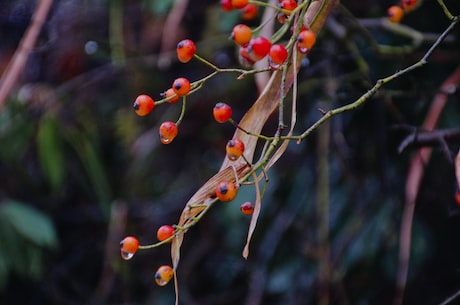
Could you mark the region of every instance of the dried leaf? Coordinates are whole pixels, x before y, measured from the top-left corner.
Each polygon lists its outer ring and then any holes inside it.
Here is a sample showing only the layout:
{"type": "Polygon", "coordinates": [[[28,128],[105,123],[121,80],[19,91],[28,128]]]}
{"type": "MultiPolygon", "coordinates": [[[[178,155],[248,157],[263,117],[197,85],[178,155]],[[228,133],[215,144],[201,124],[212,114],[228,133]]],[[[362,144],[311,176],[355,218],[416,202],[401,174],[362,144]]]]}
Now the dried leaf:
{"type": "Polygon", "coordinates": [[[248,234],[246,244],[244,248],[242,256],[246,259],[248,258],[249,254],[249,246],[253,233],[255,229],[260,212],[261,208],[261,197],[259,183],[261,179],[260,177],[259,179],[255,173],[253,175],[255,184],[256,192],[256,198],[255,202],[254,211],[252,215],[250,225],[248,230],[248,234]]]}
{"type": "Polygon", "coordinates": [[[456,154],[455,163],[455,171],[457,182],[458,187],[460,190],[460,149],[457,155],[456,154]]]}

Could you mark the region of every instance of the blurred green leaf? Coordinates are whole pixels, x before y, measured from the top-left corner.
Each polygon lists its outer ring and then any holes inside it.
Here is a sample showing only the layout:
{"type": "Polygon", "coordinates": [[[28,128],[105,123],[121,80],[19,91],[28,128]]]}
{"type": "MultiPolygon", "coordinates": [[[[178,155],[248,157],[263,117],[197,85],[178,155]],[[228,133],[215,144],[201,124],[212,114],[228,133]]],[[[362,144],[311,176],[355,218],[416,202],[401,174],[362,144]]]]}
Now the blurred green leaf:
{"type": "Polygon", "coordinates": [[[25,204],[12,200],[9,201],[0,206],[0,213],[3,217],[3,221],[7,221],[21,237],[41,247],[48,248],[54,248],[57,244],[57,238],[54,226],[49,218],[41,212],[25,204]]]}
{"type": "Polygon", "coordinates": [[[108,205],[111,199],[111,190],[109,181],[101,159],[95,146],[84,133],[75,130],[66,134],[66,138],[75,150],[77,153],[89,177],[93,189],[102,205],[103,210],[106,215],[108,215],[108,205]]]}
{"type": "Polygon", "coordinates": [[[44,116],[40,122],[38,129],[37,139],[38,153],[40,161],[40,164],[54,191],[58,190],[62,185],[64,181],[65,169],[65,159],[62,148],[62,143],[59,131],[59,127],[55,118],[50,116],[44,116]]]}

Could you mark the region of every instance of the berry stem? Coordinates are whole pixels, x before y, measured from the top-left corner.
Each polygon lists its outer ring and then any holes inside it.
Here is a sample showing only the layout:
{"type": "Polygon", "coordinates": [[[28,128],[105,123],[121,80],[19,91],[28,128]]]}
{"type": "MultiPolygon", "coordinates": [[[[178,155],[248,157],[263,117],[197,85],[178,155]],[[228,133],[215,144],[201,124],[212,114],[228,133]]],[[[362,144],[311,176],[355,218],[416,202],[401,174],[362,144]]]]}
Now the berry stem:
{"type": "Polygon", "coordinates": [[[218,67],[209,61],[200,56],[196,54],[194,54],[194,57],[201,62],[207,65],[213,69],[217,71],[221,70],[218,68],[220,67],[218,67]]]}
{"type": "Polygon", "coordinates": [[[179,117],[175,124],[177,125],[175,126],[179,126],[181,123],[185,115],[186,105],[186,96],[183,96],[182,100],[182,104],[180,116],[179,117]]]}

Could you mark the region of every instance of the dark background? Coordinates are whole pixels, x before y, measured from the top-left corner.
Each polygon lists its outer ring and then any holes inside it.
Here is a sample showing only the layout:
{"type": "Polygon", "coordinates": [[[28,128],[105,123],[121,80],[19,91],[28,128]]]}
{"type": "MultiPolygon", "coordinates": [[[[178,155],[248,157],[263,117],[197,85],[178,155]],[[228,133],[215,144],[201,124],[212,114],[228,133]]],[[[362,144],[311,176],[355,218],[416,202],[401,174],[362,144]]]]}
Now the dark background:
{"type": "MultiPolygon", "coordinates": [[[[119,241],[126,235],[136,235],[143,244],[155,243],[158,226],[176,223],[187,200],[208,179],[217,172],[225,155],[224,146],[235,130],[230,124],[216,124],[211,115],[213,106],[220,100],[232,105],[235,119],[239,120],[259,95],[253,76],[237,81],[234,74],[218,75],[188,99],[186,114],[177,138],[169,145],[160,145],[157,130],[162,121],[178,119],[181,104],[157,106],[149,117],[137,117],[131,108],[135,97],[143,92],[158,100],[176,77],[183,76],[196,81],[212,71],[194,59],[186,65],[176,61],[174,48],[179,39],[190,38],[197,42],[198,53],[221,67],[239,67],[233,42],[226,40],[234,24],[241,22],[239,12],[222,13],[218,1],[189,1],[185,16],[171,29],[165,22],[173,4],[171,0],[105,1],[55,1],[21,77],[0,113],[0,304],[174,304],[174,286],[156,287],[153,276],[159,265],[170,264],[169,246],[138,252],[130,262],[120,260],[119,241]],[[123,46],[114,45],[110,32],[121,26],[123,46]],[[121,57],[116,56],[115,48],[121,47],[121,57]]],[[[405,183],[413,147],[398,154],[398,146],[408,132],[420,126],[439,87],[460,64],[459,26],[435,52],[427,65],[390,83],[363,107],[331,119],[329,151],[329,213],[331,278],[329,284],[330,304],[390,304],[394,296],[405,183]]],[[[268,173],[269,181],[248,261],[241,258],[250,219],[239,212],[239,203],[255,197],[252,187],[243,188],[234,203],[217,204],[185,237],[178,274],[181,304],[317,304],[319,291],[317,191],[318,137],[317,131],[299,145],[292,142],[283,157],[268,173]]],[[[372,47],[368,33],[356,26],[357,18],[382,18],[393,1],[344,1],[331,17],[347,36],[340,38],[326,25],[299,73],[298,122],[295,133],[301,133],[320,117],[317,108],[328,109],[350,103],[366,92],[376,81],[420,60],[432,43],[427,41],[409,52],[382,54],[372,47]],[[336,86],[332,98],[325,88],[332,80],[336,86]],[[359,68],[359,60],[363,60],[368,69],[359,68]]],[[[454,198],[457,187],[452,159],[460,148],[455,141],[446,148],[436,147],[425,171],[416,206],[405,304],[438,304],[460,289],[460,209],[454,198]]],[[[37,1],[0,0],[0,70],[2,75],[30,21],[37,1]]],[[[402,20],[404,24],[424,33],[438,35],[450,24],[436,1],[426,1],[402,20]]],[[[439,128],[457,128],[460,117],[458,86],[450,96],[438,124],[439,128]]],[[[395,46],[411,45],[411,40],[378,28],[367,29],[378,43],[395,46]]],[[[460,14],[459,1],[445,1],[453,14],[460,14]]],[[[263,132],[272,135],[276,124],[276,114],[263,132]]],[[[255,27],[258,19],[247,23],[255,27]]]]}

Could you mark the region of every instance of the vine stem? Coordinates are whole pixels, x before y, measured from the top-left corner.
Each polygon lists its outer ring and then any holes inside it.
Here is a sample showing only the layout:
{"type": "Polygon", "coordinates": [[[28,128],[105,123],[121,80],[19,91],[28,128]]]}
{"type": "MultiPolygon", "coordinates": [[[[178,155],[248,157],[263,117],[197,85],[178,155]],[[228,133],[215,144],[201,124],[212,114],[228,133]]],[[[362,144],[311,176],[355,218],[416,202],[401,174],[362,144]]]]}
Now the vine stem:
{"type": "Polygon", "coordinates": [[[377,80],[374,86],[359,98],[355,101],[347,105],[324,112],[324,115],[300,135],[296,136],[284,137],[283,139],[297,140],[299,142],[303,140],[307,137],[320,126],[334,116],[353,110],[361,106],[368,101],[386,84],[408,73],[425,65],[428,61],[428,59],[445,38],[452,30],[460,20],[459,16],[455,16],[450,24],[438,38],[419,61],[387,77],[377,80]]]}

